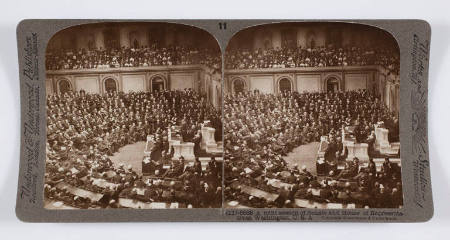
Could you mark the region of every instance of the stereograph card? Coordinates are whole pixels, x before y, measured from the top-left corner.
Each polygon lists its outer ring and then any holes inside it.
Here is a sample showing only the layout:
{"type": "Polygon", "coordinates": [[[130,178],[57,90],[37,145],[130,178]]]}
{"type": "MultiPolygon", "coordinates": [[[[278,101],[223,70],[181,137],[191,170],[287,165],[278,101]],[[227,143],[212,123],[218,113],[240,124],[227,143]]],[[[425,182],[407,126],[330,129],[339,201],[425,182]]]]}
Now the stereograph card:
{"type": "Polygon", "coordinates": [[[428,71],[431,27],[423,20],[32,20],[19,22],[17,33],[21,95],[21,153],[16,212],[19,219],[30,222],[214,221],[272,221],[417,222],[429,220],[433,214],[427,129],[427,107],[428,71]]]}

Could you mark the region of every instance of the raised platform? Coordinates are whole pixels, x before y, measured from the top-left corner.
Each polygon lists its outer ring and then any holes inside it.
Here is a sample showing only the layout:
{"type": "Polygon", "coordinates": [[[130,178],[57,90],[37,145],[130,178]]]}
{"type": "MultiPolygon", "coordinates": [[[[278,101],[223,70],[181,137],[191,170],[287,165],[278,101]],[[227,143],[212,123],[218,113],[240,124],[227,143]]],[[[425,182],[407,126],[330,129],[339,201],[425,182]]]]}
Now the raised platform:
{"type": "MultiPolygon", "coordinates": [[[[189,164],[194,162],[195,158],[198,157],[201,159],[211,159],[211,157],[216,157],[216,159],[221,159],[223,152],[223,142],[216,142],[214,138],[215,129],[211,127],[208,127],[210,121],[205,121],[201,129],[202,137],[200,144],[200,151],[196,151],[198,156],[195,155],[194,147],[195,149],[195,143],[191,142],[183,142],[183,139],[181,135],[181,127],[176,125],[168,128],[169,153],[173,155],[171,160],[179,160],[182,156],[185,161],[189,162],[189,164]]],[[[147,138],[147,140],[144,151],[144,159],[145,160],[141,159],[143,167],[146,163],[143,160],[149,162],[152,151],[153,146],[155,143],[154,137],[150,134],[147,138]]],[[[157,159],[150,159],[153,160],[159,160],[157,159]]],[[[166,162],[161,164],[167,164],[166,162]]]]}
{"type": "MultiPolygon", "coordinates": [[[[214,136],[216,129],[215,129],[211,127],[203,126],[201,129],[202,136],[201,143],[201,149],[205,150],[208,154],[219,155],[223,154],[223,142],[216,142],[214,136]]],[[[203,124],[208,124],[208,121],[203,124]]]]}
{"type": "Polygon", "coordinates": [[[384,128],[384,122],[380,122],[374,125],[376,139],[374,145],[374,149],[379,152],[383,155],[397,155],[399,154],[400,144],[399,142],[390,143],[388,139],[389,131],[388,129],[384,128]]]}
{"type": "MultiPolygon", "coordinates": [[[[374,159],[378,172],[381,168],[385,157],[389,157],[392,162],[401,165],[400,154],[399,156],[400,143],[391,143],[387,142],[387,138],[388,130],[380,127],[383,125],[375,124],[375,128],[376,140],[374,144],[375,151],[368,152],[369,146],[367,143],[356,143],[356,139],[353,135],[353,131],[354,127],[348,127],[342,130],[343,148],[347,148],[348,152],[347,161],[352,161],[355,157],[359,159],[361,166],[359,167],[367,167],[369,159],[369,154],[374,159]]],[[[330,169],[333,170],[342,170],[345,166],[345,162],[338,162],[337,165],[330,165],[325,162],[324,155],[329,143],[327,136],[322,136],[317,151],[316,168],[318,175],[326,175],[330,169]]]]}
{"type": "MultiPolygon", "coordinates": [[[[348,152],[348,155],[346,160],[350,161],[354,158],[356,157],[361,161],[365,162],[369,160],[368,148],[368,144],[366,143],[355,143],[355,140],[347,137],[346,140],[343,135],[344,142],[343,140],[343,145],[344,149],[347,148],[348,152]]],[[[317,152],[318,156],[318,159],[324,159],[325,152],[329,144],[327,136],[322,136],[321,139],[317,152]]]]}

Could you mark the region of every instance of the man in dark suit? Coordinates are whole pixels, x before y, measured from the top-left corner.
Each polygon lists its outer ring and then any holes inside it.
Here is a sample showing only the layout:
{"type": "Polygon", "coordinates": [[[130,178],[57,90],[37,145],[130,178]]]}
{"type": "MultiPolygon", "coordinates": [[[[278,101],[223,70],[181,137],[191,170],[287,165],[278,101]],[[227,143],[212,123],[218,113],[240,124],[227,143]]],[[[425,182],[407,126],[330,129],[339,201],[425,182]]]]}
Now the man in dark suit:
{"type": "Polygon", "coordinates": [[[198,157],[196,157],[195,160],[194,165],[194,169],[195,173],[199,176],[202,176],[202,169],[201,162],[200,162],[198,157]]]}

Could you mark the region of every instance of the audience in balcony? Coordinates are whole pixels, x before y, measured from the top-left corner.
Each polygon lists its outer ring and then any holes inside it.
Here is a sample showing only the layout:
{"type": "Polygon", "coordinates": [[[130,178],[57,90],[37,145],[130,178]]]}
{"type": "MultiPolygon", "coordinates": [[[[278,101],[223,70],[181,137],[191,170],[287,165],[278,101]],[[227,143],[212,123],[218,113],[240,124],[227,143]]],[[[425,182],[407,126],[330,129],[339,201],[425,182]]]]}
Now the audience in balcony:
{"type": "Polygon", "coordinates": [[[119,49],[95,49],[91,50],[85,49],[63,49],[52,51],[48,51],[46,55],[46,70],[53,70],[82,69],[112,68],[129,67],[164,66],[177,65],[184,65],[199,64],[207,66],[211,68],[215,71],[221,71],[221,52],[210,49],[191,48],[179,46],[173,46],[158,48],[154,46],[151,47],[143,46],[135,48],[127,48],[123,47],[119,49]]]}
{"type": "Polygon", "coordinates": [[[332,47],[317,47],[313,48],[295,47],[284,47],[282,48],[258,49],[254,50],[238,49],[231,49],[226,51],[225,58],[225,69],[253,69],[276,68],[316,67],[341,66],[356,66],[377,65],[382,66],[390,73],[398,75],[399,71],[399,56],[391,49],[380,48],[344,47],[340,48],[332,47]]]}

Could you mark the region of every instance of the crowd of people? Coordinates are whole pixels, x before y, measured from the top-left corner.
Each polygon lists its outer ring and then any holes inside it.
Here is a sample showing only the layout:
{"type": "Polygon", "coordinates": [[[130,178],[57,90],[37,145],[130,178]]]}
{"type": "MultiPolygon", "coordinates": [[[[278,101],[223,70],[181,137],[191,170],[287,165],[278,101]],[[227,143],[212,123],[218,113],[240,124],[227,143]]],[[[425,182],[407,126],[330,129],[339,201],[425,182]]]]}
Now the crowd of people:
{"type": "Polygon", "coordinates": [[[69,205],[82,208],[91,207],[121,207],[118,202],[118,198],[128,198],[146,202],[171,201],[181,202],[194,207],[215,207],[221,205],[221,183],[220,164],[215,161],[204,170],[187,166],[182,158],[168,169],[160,169],[153,179],[146,180],[129,166],[112,162],[110,157],[123,146],[140,141],[146,141],[148,135],[154,136],[155,143],[152,151],[153,161],[161,161],[171,153],[168,142],[168,128],[175,125],[181,127],[180,135],[184,141],[190,141],[194,137],[201,138],[201,127],[206,121],[221,132],[221,114],[202,96],[190,89],[179,91],[143,92],[122,93],[112,92],[105,94],[87,94],[83,91],[49,95],[47,99],[47,152],[45,182],[45,196],[49,199],[62,201],[69,205]],[[102,194],[102,199],[94,201],[90,198],[77,195],[70,191],[71,187],[102,194]],[[174,171],[181,167],[181,171],[174,171]]]}
{"type": "MultiPolygon", "coordinates": [[[[241,49],[235,50],[227,50],[225,57],[225,69],[250,69],[273,68],[315,67],[338,66],[354,66],[381,65],[391,73],[399,75],[399,55],[390,49],[377,48],[376,50],[356,47],[334,48],[323,47],[309,48],[294,48],[284,47],[280,48],[248,50],[241,49]]],[[[178,46],[172,46],[161,48],[143,46],[138,48],[124,47],[117,49],[78,49],[47,51],[46,56],[46,70],[86,69],[132,67],[180,65],[201,64],[208,66],[219,73],[221,69],[221,55],[219,51],[208,49],[201,49],[178,46]]]]}
{"type": "Polygon", "coordinates": [[[328,47],[304,48],[300,47],[295,48],[289,47],[273,48],[265,50],[261,49],[251,50],[238,49],[234,50],[227,50],[225,57],[225,69],[250,69],[273,68],[317,67],[338,66],[354,66],[377,65],[382,66],[391,73],[398,75],[399,71],[399,55],[390,49],[376,48],[371,49],[356,47],[344,47],[342,48],[328,47]]]}
{"type": "Polygon", "coordinates": [[[191,48],[179,46],[172,46],[159,48],[154,46],[151,47],[144,46],[135,48],[129,47],[124,47],[117,49],[69,49],[71,50],[62,49],[46,52],[46,70],[82,69],[111,68],[130,67],[164,66],[177,65],[181,65],[200,64],[205,65],[211,68],[215,71],[220,72],[221,68],[221,55],[219,50],[191,48]]]}
{"type": "Polygon", "coordinates": [[[398,119],[385,107],[381,101],[366,90],[320,93],[307,93],[285,92],[279,95],[269,94],[262,94],[256,91],[240,93],[236,95],[226,95],[224,99],[225,184],[225,197],[227,201],[236,201],[251,207],[293,207],[295,198],[316,200],[326,202],[357,203],[370,207],[398,207],[402,205],[400,167],[387,159],[382,168],[377,171],[375,163],[371,160],[366,168],[356,159],[351,163],[347,163],[345,169],[340,171],[336,169],[330,170],[324,178],[311,174],[306,167],[291,166],[282,158],[295,148],[301,145],[320,141],[320,136],[328,136],[329,145],[325,154],[325,160],[332,165],[346,162],[347,152],[343,147],[341,136],[342,129],[351,125],[357,142],[365,142],[372,146],[375,140],[374,123],[383,122],[392,138],[398,137],[398,119]],[[277,200],[272,202],[250,195],[241,189],[241,184],[274,193],[279,193],[277,200]],[[274,179],[292,185],[286,189],[272,186],[274,179]],[[315,190],[320,190],[320,197],[313,194],[315,190]]]}

